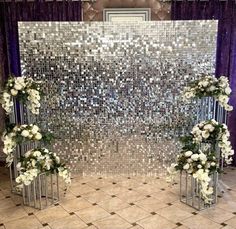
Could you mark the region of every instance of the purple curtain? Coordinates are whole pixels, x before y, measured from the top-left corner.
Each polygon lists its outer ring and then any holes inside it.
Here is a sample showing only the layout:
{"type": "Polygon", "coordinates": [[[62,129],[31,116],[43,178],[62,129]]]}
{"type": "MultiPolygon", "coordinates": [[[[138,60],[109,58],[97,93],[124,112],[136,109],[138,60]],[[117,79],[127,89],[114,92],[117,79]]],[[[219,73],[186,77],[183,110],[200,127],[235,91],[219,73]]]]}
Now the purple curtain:
{"type": "MultiPolygon", "coordinates": [[[[233,147],[236,152],[236,5],[235,1],[225,1],[215,0],[203,1],[197,0],[193,1],[185,0],[180,1],[173,1],[172,4],[171,14],[173,20],[186,20],[215,19],[219,20],[218,29],[217,43],[216,64],[216,77],[223,75],[228,76],[230,81],[230,85],[232,90],[232,94],[230,100],[230,104],[234,107],[234,111],[229,113],[228,120],[228,124],[231,135],[231,142],[233,147]]],[[[235,153],[234,160],[234,164],[236,167],[236,155],[235,153]]]]}

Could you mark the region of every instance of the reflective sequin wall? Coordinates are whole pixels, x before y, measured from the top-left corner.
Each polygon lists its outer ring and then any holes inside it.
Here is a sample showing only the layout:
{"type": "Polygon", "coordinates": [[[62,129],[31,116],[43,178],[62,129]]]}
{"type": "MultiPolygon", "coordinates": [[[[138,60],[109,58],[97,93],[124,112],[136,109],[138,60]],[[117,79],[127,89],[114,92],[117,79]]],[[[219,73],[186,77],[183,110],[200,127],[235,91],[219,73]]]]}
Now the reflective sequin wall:
{"type": "Polygon", "coordinates": [[[40,115],[36,121],[46,130],[53,131],[57,138],[53,146],[54,150],[68,163],[73,171],[78,171],[87,174],[163,174],[166,168],[174,159],[179,149],[178,138],[192,127],[199,111],[199,104],[195,102],[186,105],[181,98],[181,92],[186,84],[192,80],[198,78],[203,74],[214,74],[217,21],[167,21],[157,22],[151,21],[134,23],[90,22],[19,22],[19,31],[22,75],[26,75],[42,81],[45,94],[40,115]]]}

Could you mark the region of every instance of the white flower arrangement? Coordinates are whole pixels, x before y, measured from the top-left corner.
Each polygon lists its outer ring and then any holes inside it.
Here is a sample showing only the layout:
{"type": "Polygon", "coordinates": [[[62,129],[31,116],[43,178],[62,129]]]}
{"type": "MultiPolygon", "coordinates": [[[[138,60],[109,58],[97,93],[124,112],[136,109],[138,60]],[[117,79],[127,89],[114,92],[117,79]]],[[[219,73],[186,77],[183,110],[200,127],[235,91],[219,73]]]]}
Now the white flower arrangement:
{"type": "Polygon", "coordinates": [[[213,172],[218,170],[218,166],[216,157],[215,156],[215,152],[211,152],[210,150],[203,151],[199,150],[189,150],[185,151],[183,150],[177,159],[177,163],[171,165],[171,166],[168,170],[169,176],[167,180],[170,183],[178,171],[185,171],[186,175],[190,175],[197,180],[201,188],[200,192],[204,201],[204,202],[209,204],[212,200],[211,196],[213,193],[213,187],[210,186],[210,182],[211,180],[210,176],[213,172]]]}
{"type": "Polygon", "coordinates": [[[2,136],[2,140],[4,144],[3,151],[7,156],[6,160],[7,166],[10,166],[13,161],[14,156],[13,152],[17,145],[23,142],[28,140],[30,141],[34,141],[34,140],[38,141],[42,140],[46,142],[50,142],[52,138],[52,136],[50,133],[46,134],[42,133],[40,129],[37,125],[29,124],[31,125],[17,125],[13,127],[9,127],[3,134],[2,136]]]}
{"type": "Polygon", "coordinates": [[[3,90],[0,100],[0,104],[1,102],[3,109],[7,112],[5,113],[10,114],[12,110],[13,104],[13,98],[15,98],[26,103],[27,103],[29,110],[34,114],[39,114],[40,102],[41,97],[42,93],[39,86],[41,82],[37,82],[32,79],[33,78],[27,77],[16,77],[10,76],[3,90]]]}
{"type": "Polygon", "coordinates": [[[18,163],[17,165],[17,169],[20,175],[16,178],[16,182],[19,184],[18,187],[21,188],[25,185],[30,185],[33,180],[41,173],[46,173],[46,175],[51,174],[58,173],[58,175],[62,177],[66,184],[69,185],[71,182],[71,174],[64,164],[62,164],[59,157],[54,153],[45,148],[37,148],[39,149],[34,149],[26,152],[25,154],[18,163]]]}
{"type": "Polygon", "coordinates": [[[213,143],[216,142],[221,150],[221,155],[227,164],[231,164],[232,160],[232,156],[234,155],[234,151],[229,140],[230,134],[226,125],[218,123],[216,120],[212,119],[212,120],[203,121],[198,124],[194,126],[191,132],[193,139],[192,139],[195,143],[199,144],[203,142],[209,141],[213,143]]]}
{"type": "Polygon", "coordinates": [[[218,80],[216,77],[212,76],[206,76],[201,79],[193,82],[190,86],[186,87],[183,94],[183,98],[186,100],[193,98],[213,97],[216,101],[218,101],[220,105],[228,111],[232,111],[233,107],[228,104],[229,100],[229,97],[231,93],[231,88],[230,88],[228,79],[224,76],[221,76],[218,80]]]}
{"type": "Polygon", "coordinates": [[[208,204],[212,202],[211,196],[213,193],[213,189],[210,185],[211,178],[210,177],[215,171],[219,171],[219,165],[217,156],[215,150],[215,146],[218,145],[221,151],[221,156],[228,165],[232,162],[232,157],[234,154],[229,138],[230,135],[226,125],[225,124],[221,124],[213,119],[211,120],[203,121],[193,127],[190,135],[182,138],[181,140],[184,146],[182,152],[177,156],[176,163],[171,164],[167,171],[169,175],[167,178],[167,182],[172,182],[174,179],[178,171],[186,171],[187,174],[192,176],[197,180],[200,185],[201,189],[200,191],[202,195],[203,200],[208,204]],[[200,150],[200,146],[205,143],[206,144],[203,150],[200,150]],[[210,144],[213,148],[211,149],[210,144]]]}

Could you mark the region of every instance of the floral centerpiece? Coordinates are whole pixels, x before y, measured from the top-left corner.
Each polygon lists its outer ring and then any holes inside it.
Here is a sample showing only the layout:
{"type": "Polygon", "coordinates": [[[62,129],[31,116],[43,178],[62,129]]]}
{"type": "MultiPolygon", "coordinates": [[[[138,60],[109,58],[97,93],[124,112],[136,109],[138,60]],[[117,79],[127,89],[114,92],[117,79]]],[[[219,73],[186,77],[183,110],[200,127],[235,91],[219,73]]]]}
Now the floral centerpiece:
{"type": "Polygon", "coordinates": [[[221,150],[221,155],[227,164],[231,164],[233,152],[231,144],[229,141],[229,132],[225,124],[220,124],[214,120],[206,120],[208,121],[203,121],[193,127],[190,135],[186,136],[181,139],[183,146],[181,153],[177,156],[176,163],[171,164],[170,168],[168,168],[169,177],[166,180],[170,182],[174,180],[175,174],[179,171],[186,171],[188,174],[193,176],[197,181],[200,184],[202,197],[206,204],[212,202],[211,196],[213,192],[213,187],[210,186],[211,176],[215,171],[219,172],[219,168],[218,155],[216,155],[216,145],[218,145],[221,150]]]}
{"type": "Polygon", "coordinates": [[[39,149],[34,149],[26,152],[25,154],[20,160],[17,165],[17,171],[18,169],[20,175],[16,178],[16,182],[19,184],[18,187],[21,188],[25,185],[30,185],[33,180],[41,173],[46,173],[46,175],[58,173],[58,175],[62,177],[67,185],[71,183],[71,179],[70,177],[71,175],[69,171],[63,163],[61,163],[60,158],[54,153],[45,148],[37,148],[39,149]]]}
{"type": "Polygon", "coordinates": [[[0,104],[1,102],[3,108],[6,112],[7,114],[11,113],[13,105],[14,105],[13,101],[13,97],[20,101],[27,104],[30,111],[34,114],[39,114],[40,102],[41,97],[42,93],[40,90],[40,83],[33,80],[32,78],[28,77],[15,77],[11,76],[8,80],[2,93],[0,99],[0,104]]]}
{"type": "Polygon", "coordinates": [[[50,133],[43,133],[37,125],[29,124],[31,125],[18,125],[14,126],[14,125],[9,126],[3,134],[2,136],[2,140],[4,144],[3,152],[7,155],[6,162],[8,166],[10,166],[12,162],[14,157],[13,152],[17,145],[23,142],[28,141],[35,141],[33,140],[39,141],[50,142],[52,139],[52,134],[50,133]]]}
{"type": "Polygon", "coordinates": [[[212,119],[212,120],[203,121],[193,127],[190,137],[187,141],[191,141],[187,144],[191,144],[191,142],[193,142],[199,144],[203,142],[210,142],[213,144],[218,144],[218,145],[221,150],[221,155],[227,164],[230,164],[232,161],[232,155],[234,155],[234,151],[229,140],[230,134],[226,125],[218,123],[216,120],[212,119]]]}
{"type": "Polygon", "coordinates": [[[185,88],[183,95],[184,99],[187,100],[194,98],[212,97],[217,101],[218,101],[220,105],[228,111],[232,111],[233,107],[228,104],[229,100],[229,97],[231,93],[231,89],[229,85],[228,79],[224,76],[221,76],[218,80],[216,77],[212,76],[206,76],[201,79],[193,82],[189,86],[185,88]]]}

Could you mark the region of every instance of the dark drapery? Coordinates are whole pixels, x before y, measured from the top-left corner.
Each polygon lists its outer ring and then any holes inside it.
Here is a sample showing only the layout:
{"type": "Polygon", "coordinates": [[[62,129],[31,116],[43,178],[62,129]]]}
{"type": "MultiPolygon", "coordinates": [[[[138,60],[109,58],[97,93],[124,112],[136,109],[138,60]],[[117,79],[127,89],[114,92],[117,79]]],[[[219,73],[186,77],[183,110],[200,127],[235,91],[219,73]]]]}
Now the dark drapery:
{"type": "MultiPolygon", "coordinates": [[[[228,124],[231,135],[231,139],[232,145],[236,153],[236,150],[236,5],[235,1],[224,1],[216,0],[202,1],[198,0],[192,1],[185,0],[181,1],[173,1],[172,4],[172,12],[171,12],[173,20],[190,20],[211,19],[215,19],[219,20],[218,29],[217,45],[216,64],[216,76],[218,77],[222,75],[228,76],[230,81],[230,85],[232,90],[232,94],[230,100],[230,104],[234,106],[234,111],[229,113],[228,120],[228,124]]],[[[235,153],[234,160],[234,165],[236,165],[236,155],[235,153]]]]}

